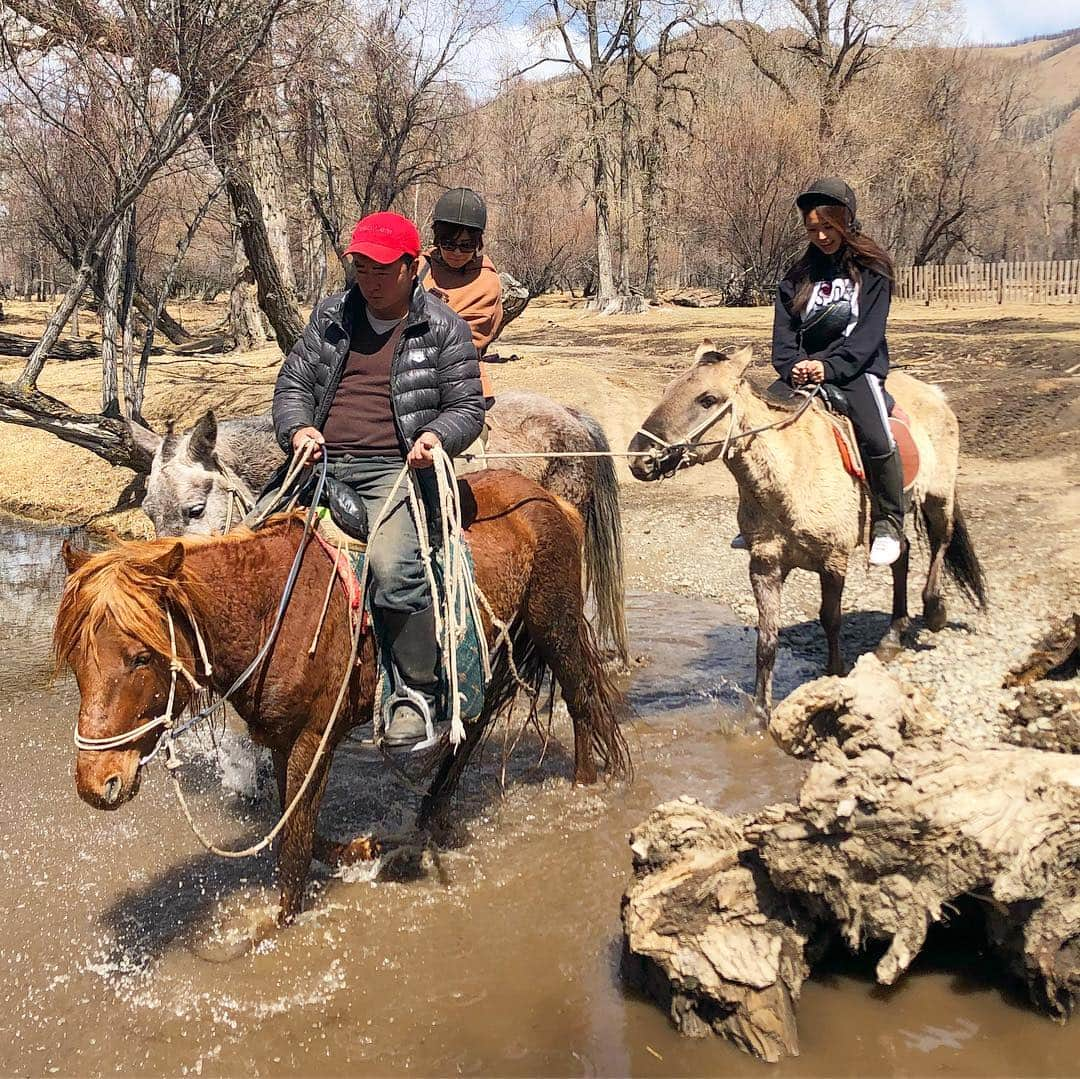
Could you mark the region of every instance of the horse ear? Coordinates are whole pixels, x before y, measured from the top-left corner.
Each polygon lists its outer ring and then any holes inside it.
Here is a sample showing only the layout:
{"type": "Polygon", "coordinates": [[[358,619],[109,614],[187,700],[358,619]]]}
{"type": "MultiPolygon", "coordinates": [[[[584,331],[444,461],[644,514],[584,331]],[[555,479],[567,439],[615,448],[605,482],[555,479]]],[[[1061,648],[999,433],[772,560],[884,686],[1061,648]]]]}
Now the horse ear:
{"type": "Polygon", "coordinates": [[[217,434],[217,427],[216,418],[212,410],[207,410],[200,418],[191,431],[188,444],[188,454],[192,461],[208,467],[216,466],[214,454],[216,446],[217,434]]]}
{"type": "Polygon", "coordinates": [[[148,463],[152,461],[163,441],[161,437],[153,431],[133,420],[127,419],[127,423],[132,439],[136,446],[145,456],[148,463]]]}
{"type": "Polygon", "coordinates": [[[751,346],[745,346],[731,353],[728,357],[728,362],[737,366],[741,373],[750,365],[753,360],[753,351],[751,346]]]}
{"type": "Polygon", "coordinates": [[[91,557],[90,551],[74,547],[68,540],[64,540],[61,549],[61,554],[69,574],[73,573],[82,567],[91,557]]]}
{"type": "Polygon", "coordinates": [[[706,338],[701,343],[696,350],[693,363],[698,363],[705,354],[716,351],[715,343],[712,339],[706,338]]]}
{"type": "Polygon", "coordinates": [[[184,561],[184,549],[182,543],[176,541],[165,552],[149,561],[149,565],[163,577],[176,578],[184,561]]]}

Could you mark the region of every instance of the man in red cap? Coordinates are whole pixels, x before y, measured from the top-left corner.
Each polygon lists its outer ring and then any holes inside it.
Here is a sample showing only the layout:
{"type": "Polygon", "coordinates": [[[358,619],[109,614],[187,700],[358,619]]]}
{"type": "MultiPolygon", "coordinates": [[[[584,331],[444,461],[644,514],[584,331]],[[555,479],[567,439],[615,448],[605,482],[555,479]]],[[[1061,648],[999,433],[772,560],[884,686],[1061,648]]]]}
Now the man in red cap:
{"type": "MultiPolygon", "coordinates": [[[[355,286],[318,304],[303,335],[287,357],[276,382],[272,409],[277,439],[288,454],[310,442],[314,461],[326,452],[329,475],[349,486],[362,502],[370,523],[379,516],[405,461],[415,470],[422,489],[430,483],[434,448],[440,445],[451,458],[469,446],[482,432],[485,408],[476,351],[468,325],[442,302],[416,284],[421,241],[414,223],[395,213],[375,213],[357,223],[347,253],[355,270],[355,286]]],[[[439,669],[433,604],[405,484],[401,484],[367,552],[374,587],[373,602],[399,678],[384,739],[392,747],[411,747],[430,734],[439,669]]]]}

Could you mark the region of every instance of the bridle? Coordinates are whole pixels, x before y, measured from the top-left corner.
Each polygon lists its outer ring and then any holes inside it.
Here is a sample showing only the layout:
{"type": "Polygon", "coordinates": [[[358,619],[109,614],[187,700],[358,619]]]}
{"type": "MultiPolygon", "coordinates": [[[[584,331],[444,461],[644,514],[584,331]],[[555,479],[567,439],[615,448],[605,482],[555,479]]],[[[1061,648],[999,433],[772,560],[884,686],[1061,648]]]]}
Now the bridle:
{"type": "MultiPolygon", "coordinates": [[[[103,751],[121,748],[138,741],[159,727],[164,728],[152,751],[140,759],[140,767],[152,760],[166,740],[171,744],[175,722],[173,714],[178,678],[182,674],[196,693],[205,689],[197,678],[181,661],[177,653],[175,626],[171,611],[166,605],[166,614],[170,643],[170,685],[165,710],[161,714],[126,732],[102,738],[94,738],[83,736],[76,725],[74,733],[74,745],[81,751],[103,751]]],[[[193,618],[188,618],[192,627],[205,677],[209,679],[212,672],[203,637],[193,618]]]]}
{"type": "MultiPolygon", "coordinates": [[[[101,751],[121,748],[138,741],[159,727],[162,731],[153,749],[139,761],[140,767],[151,762],[164,747],[166,751],[166,766],[173,769],[180,764],[175,754],[175,741],[182,734],[218,710],[248,681],[264,660],[276,640],[295,585],[327,476],[326,458],[324,454],[317,478],[314,494],[304,520],[304,531],[286,581],[273,623],[266,639],[251,662],[224,693],[186,719],[183,723],[177,724],[173,715],[178,675],[182,675],[197,693],[207,688],[180,660],[177,652],[175,627],[172,613],[166,603],[165,612],[170,642],[170,686],[165,712],[131,730],[103,738],[89,738],[80,734],[77,722],[73,739],[78,750],[101,751]]],[[[257,515],[260,520],[265,518],[296,480],[311,453],[309,449],[294,459],[276,498],[257,515]]],[[[186,616],[193,633],[206,680],[210,678],[212,670],[203,637],[193,616],[186,616]]],[[[244,523],[252,522],[257,516],[251,513],[244,523]]]]}
{"type": "Polygon", "coordinates": [[[669,442],[644,427],[639,428],[637,433],[651,440],[656,445],[649,457],[658,464],[663,452],[677,452],[674,464],[661,472],[661,479],[670,476],[681,469],[705,462],[704,455],[698,452],[705,448],[721,446],[719,458],[726,461],[735,442],[772,430],[778,430],[795,422],[806,412],[820,393],[820,386],[815,385],[808,389],[797,391],[805,395],[805,399],[794,412],[778,421],[744,431],[737,431],[739,419],[737,406],[733,396],[707,415],[697,424],[678,438],[669,442]],[[726,415],[731,415],[724,439],[701,441],[699,437],[726,415]]]}

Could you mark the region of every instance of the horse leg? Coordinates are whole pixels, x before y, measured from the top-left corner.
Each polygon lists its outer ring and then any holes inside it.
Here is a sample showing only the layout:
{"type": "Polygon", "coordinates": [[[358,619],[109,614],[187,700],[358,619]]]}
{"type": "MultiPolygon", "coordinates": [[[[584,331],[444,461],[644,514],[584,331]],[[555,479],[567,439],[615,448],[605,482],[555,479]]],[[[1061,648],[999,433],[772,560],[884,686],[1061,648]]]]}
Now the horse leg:
{"type": "Polygon", "coordinates": [[[922,593],[924,618],[927,628],[936,633],[945,627],[947,619],[946,609],[941,591],[945,554],[952,536],[952,513],[944,498],[927,496],[922,505],[930,549],[930,561],[927,579],[922,593]]]}
{"type": "Polygon", "coordinates": [[[764,722],[771,712],[772,696],[772,678],[778,642],[781,590],[788,571],[777,561],[768,561],[751,555],[750,564],[750,578],[758,610],[758,634],[756,656],[755,711],[764,722]]]}
{"type": "Polygon", "coordinates": [[[822,600],[819,615],[820,621],[826,637],[828,652],[827,673],[831,675],[845,675],[846,669],[840,645],[840,634],[842,615],[842,596],[845,583],[844,574],[823,569],[819,573],[822,600]]]}
{"type": "MultiPolygon", "coordinates": [[[[332,753],[329,747],[317,764],[302,797],[282,830],[278,858],[280,897],[278,924],[284,926],[290,924],[300,912],[313,854],[316,818],[328,777],[332,753]]],[[[301,732],[288,755],[284,807],[290,805],[311,769],[321,735],[309,728],[301,732]]]]}
{"type": "Polygon", "coordinates": [[[466,738],[464,743],[458,746],[456,751],[446,750],[431,785],[421,801],[417,819],[417,827],[421,832],[434,829],[444,830],[448,828],[448,814],[450,800],[457,786],[463,771],[483,734],[484,724],[477,722],[466,725],[466,738]]]}
{"type": "Polygon", "coordinates": [[[580,594],[558,586],[548,588],[546,580],[541,588],[536,584],[529,589],[523,611],[526,631],[559,686],[574,727],[575,761],[573,782],[577,785],[592,785],[598,778],[596,750],[600,751],[602,762],[613,775],[627,769],[627,758],[624,740],[618,725],[618,695],[605,672],[602,658],[594,644],[585,619],[580,594]]]}
{"type": "Polygon", "coordinates": [[[888,631],[874,652],[884,663],[894,658],[903,648],[903,636],[909,625],[907,598],[907,589],[910,549],[910,540],[905,535],[901,539],[901,552],[899,558],[891,565],[893,585],[891,621],[888,631]]]}

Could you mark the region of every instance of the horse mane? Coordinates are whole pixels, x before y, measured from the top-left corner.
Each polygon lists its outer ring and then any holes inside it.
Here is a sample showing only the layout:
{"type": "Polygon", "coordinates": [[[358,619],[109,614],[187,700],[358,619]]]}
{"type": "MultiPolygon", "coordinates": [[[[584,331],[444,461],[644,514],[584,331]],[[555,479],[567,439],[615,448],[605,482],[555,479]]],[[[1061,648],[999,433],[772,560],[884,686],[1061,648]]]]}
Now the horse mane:
{"type": "Polygon", "coordinates": [[[296,513],[272,517],[259,532],[241,528],[225,536],[170,537],[146,541],[126,541],[93,556],[68,576],[59,604],[53,635],[54,664],[57,671],[77,652],[88,653],[97,658],[96,638],[103,626],[111,622],[118,631],[133,638],[164,657],[171,658],[172,648],[162,615],[166,607],[193,623],[196,609],[203,607],[212,592],[208,585],[192,568],[186,556],[175,574],[164,572],[168,554],[179,544],[186,554],[194,549],[212,544],[226,546],[245,542],[294,525],[296,513]]]}

